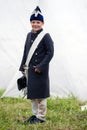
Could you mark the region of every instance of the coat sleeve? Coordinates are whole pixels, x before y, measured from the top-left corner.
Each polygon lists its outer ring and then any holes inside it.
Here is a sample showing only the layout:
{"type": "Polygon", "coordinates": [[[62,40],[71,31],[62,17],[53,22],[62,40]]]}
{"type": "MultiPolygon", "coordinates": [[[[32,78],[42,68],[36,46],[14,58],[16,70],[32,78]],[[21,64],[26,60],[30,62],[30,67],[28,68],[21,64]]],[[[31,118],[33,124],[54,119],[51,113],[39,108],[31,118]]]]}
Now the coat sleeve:
{"type": "Polygon", "coordinates": [[[25,42],[25,43],[23,55],[21,63],[19,70],[20,71],[24,71],[24,68],[23,67],[26,61],[26,45],[28,41],[28,34],[25,42]]]}
{"type": "Polygon", "coordinates": [[[54,43],[50,35],[50,34],[47,33],[44,38],[44,44],[46,51],[46,53],[43,59],[40,63],[40,64],[37,65],[37,67],[38,67],[40,71],[44,71],[45,66],[48,65],[52,58],[54,54],[54,43]]]}

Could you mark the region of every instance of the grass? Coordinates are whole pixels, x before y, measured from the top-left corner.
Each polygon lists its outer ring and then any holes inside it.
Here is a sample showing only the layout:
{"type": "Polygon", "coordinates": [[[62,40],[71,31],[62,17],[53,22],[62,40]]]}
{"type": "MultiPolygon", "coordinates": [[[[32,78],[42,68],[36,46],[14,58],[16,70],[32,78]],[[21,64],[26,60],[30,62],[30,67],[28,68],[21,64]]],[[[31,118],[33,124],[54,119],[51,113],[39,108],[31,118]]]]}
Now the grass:
{"type": "MultiPolygon", "coordinates": [[[[47,111],[46,122],[43,124],[39,124],[33,125],[29,124],[29,123],[25,125],[23,122],[24,119],[27,118],[32,115],[31,106],[29,100],[20,98],[9,98],[5,97],[0,99],[0,130],[87,130],[87,110],[81,112],[80,105],[85,103],[83,102],[78,101],[75,97],[70,97],[66,99],[66,98],[61,99],[57,97],[58,98],[49,98],[48,101],[48,107],[47,111]]],[[[3,91],[0,91],[0,95],[2,95],[3,91]]]]}

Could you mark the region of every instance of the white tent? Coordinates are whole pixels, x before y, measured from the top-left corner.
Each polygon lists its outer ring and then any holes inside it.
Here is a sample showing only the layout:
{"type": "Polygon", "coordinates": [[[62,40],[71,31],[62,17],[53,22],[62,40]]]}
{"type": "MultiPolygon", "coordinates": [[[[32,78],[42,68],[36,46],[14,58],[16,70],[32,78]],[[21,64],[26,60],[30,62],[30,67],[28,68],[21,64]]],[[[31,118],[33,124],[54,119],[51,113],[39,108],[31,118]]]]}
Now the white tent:
{"type": "MultiPolygon", "coordinates": [[[[39,4],[44,16],[45,16],[45,24],[44,28],[50,33],[54,41],[55,52],[54,57],[50,65],[51,93],[53,95],[61,97],[67,97],[72,94],[77,97],[81,100],[87,100],[87,1],[85,0],[58,0],[52,1],[54,0],[39,0],[39,4]]],[[[29,19],[30,15],[33,10],[38,4],[38,0],[0,0],[0,89],[6,89],[6,90],[3,96],[12,96],[17,97],[21,95],[21,92],[18,91],[16,82],[17,78],[21,75],[19,71],[18,71],[20,64],[23,52],[23,49],[27,33],[31,30],[30,24],[29,23],[29,19]]]]}

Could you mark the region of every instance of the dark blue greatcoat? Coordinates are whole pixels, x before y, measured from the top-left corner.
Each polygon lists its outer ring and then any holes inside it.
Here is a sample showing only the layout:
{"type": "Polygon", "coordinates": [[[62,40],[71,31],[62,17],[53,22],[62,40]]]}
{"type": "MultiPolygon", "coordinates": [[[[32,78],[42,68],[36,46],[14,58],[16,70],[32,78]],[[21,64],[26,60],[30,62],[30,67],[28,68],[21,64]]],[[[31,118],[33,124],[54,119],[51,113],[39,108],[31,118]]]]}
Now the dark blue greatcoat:
{"type": "MultiPolygon", "coordinates": [[[[53,42],[49,34],[47,32],[37,47],[31,59],[29,65],[28,74],[28,78],[27,93],[28,91],[27,96],[28,99],[33,99],[46,98],[50,96],[49,79],[49,62],[50,62],[52,58],[54,53],[54,49],[53,42]],[[37,66],[41,72],[42,73],[38,73],[34,71],[34,67],[32,66],[37,66]]],[[[29,51],[31,46],[33,43],[33,42],[37,36],[42,30],[42,29],[40,30],[36,33],[31,33],[33,32],[28,33],[25,44],[24,52],[22,60],[20,67],[19,71],[20,70],[21,71],[25,70],[23,69],[23,65],[24,65],[29,51]]]]}

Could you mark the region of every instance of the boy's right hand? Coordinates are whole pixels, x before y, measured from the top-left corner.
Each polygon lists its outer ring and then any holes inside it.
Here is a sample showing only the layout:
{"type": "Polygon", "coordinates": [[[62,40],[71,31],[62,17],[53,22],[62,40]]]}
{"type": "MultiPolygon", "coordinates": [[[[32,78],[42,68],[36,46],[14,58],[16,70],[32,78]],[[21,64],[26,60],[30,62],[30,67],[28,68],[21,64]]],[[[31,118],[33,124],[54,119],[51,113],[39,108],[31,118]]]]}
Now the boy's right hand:
{"type": "Polygon", "coordinates": [[[25,71],[21,71],[22,74],[25,75],[25,71]]]}

